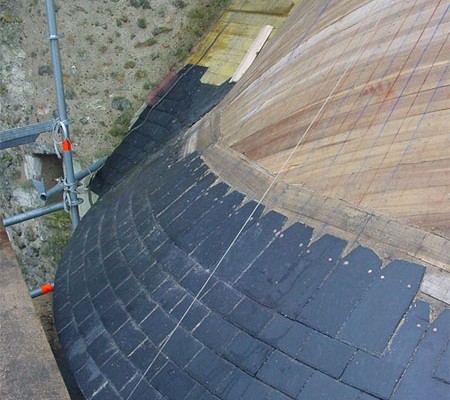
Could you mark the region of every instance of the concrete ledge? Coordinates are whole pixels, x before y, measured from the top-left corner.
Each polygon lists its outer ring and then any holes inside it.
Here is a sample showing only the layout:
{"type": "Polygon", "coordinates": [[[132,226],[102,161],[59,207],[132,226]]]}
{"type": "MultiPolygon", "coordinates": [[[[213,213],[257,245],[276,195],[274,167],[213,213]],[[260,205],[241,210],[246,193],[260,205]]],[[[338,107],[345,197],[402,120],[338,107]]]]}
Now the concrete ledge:
{"type": "Polygon", "coordinates": [[[61,400],[70,399],[41,325],[37,317],[19,267],[4,228],[0,223],[0,282],[2,282],[2,289],[0,293],[0,399],[5,400],[31,399],[38,400],[61,400]]]}

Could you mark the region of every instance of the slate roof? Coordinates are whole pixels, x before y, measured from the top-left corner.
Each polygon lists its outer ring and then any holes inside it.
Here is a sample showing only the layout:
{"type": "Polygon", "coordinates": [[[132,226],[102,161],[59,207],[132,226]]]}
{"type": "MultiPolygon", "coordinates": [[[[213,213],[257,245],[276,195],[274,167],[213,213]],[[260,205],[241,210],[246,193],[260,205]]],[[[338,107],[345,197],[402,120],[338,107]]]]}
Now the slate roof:
{"type": "MultiPolygon", "coordinates": [[[[297,223],[291,225],[284,216],[257,203],[234,190],[215,176],[197,153],[184,157],[173,134],[153,149],[152,157],[142,150],[139,172],[133,173],[120,146],[114,169],[123,162],[129,166],[129,176],[110,190],[105,183],[102,197],[85,217],[73,236],[60,264],[56,278],[54,304],[57,329],[77,382],[87,399],[263,400],[316,399],[351,400],[390,399],[395,400],[448,399],[450,385],[449,356],[450,310],[445,310],[430,324],[430,305],[416,298],[424,272],[423,266],[396,259],[381,269],[381,261],[371,249],[359,247],[344,256],[345,240],[326,235],[311,243],[313,228],[297,223]],[[216,270],[216,265],[253,211],[253,217],[216,270]]],[[[135,135],[152,136],[153,125],[127,136],[124,145],[128,152],[135,135]]],[[[107,166],[99,179],[107,182],[110,172],[107,166]]]]}
{"type": "Polygon", "coordinates": [[[129,133],[107,160],[104,168],[99,171],[91,185],[91,189],[101,195],[110,187],[118,183],[143,160],[150,154],[156,153],[166,142],[175,137],[198,120],[220,102],[232,86],[227,82],[219,86],[200,83],[201,78],[206,72],[208,68],[195,65],[187,65],[177,73],[176,73],[169,85],[161,90],[145,107],[131,128],[129,133]]]}

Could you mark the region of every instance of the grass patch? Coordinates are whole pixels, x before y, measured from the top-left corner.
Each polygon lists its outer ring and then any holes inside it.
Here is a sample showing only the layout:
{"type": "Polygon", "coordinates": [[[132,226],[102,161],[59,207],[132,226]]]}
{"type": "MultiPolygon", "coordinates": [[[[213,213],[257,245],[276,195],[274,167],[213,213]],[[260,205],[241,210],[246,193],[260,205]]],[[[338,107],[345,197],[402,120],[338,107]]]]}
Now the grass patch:
{"type": "Polygon", "coordinates": [[[120,137],[124,136],[127,132],[130,124],[133,117],[133,113],[132,112],[128,110],[123,112],[114,120],[113,125],[109,131],[108,132],[111,136],[116,137],[120,137]]]}
{"type": "Polygon", "coordinates": [[[157,40],[156,39],[152,37],[153,38],[148,38],[148,39],[142,42],[139,42],[134,45],[135,48],[139,48],[150,47],[156,44],[157,42],[157,40]]]}

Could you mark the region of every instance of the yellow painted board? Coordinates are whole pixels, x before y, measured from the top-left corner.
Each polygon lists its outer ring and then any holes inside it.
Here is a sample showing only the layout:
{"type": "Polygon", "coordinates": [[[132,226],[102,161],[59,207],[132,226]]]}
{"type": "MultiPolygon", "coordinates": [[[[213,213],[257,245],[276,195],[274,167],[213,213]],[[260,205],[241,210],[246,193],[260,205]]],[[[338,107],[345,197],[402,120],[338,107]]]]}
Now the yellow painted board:
{"type": "Polygon", "coordinates": [[[287,16],[295,4],[290,0],[281,0],[277,1],[269,0],[233,0],[229,8],[230,10],[251,13],[260,14],[264,14],[282,16],[287,16]]]}

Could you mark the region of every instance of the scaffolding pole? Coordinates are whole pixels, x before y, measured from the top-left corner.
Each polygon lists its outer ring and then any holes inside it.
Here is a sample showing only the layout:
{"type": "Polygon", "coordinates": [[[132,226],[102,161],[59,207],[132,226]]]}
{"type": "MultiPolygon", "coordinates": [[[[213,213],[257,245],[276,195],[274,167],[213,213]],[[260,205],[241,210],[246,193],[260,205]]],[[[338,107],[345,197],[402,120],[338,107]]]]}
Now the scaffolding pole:
{"type": "Polygon", "coordinates": [[[58,41],[58,37],[55,14],[54,5],[53,0],[46,0],[47,17],[49,34],[50,48],[53,66],[53,72],[55,87],[58,109],[58,130],[62,137],[63,163],[65,178],[65,189],[68,194],[66,200],[70,213],[73,231],[80,222],[79,205],[79,201],[76,189],[76,183],[73,164],[72,149],[69,132],[69,126],[65,101],[62,73],[58,41]]]}

